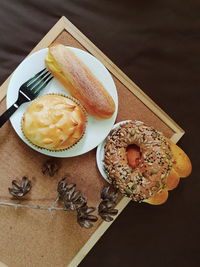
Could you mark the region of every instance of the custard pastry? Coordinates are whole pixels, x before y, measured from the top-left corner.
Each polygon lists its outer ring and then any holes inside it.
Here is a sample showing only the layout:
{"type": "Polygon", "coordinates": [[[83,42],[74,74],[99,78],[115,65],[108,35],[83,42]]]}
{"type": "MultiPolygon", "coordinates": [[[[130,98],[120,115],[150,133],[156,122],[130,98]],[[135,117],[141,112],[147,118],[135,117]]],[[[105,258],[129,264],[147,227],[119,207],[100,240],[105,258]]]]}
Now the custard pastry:
{"type": "Polygon", "coordinates": [[[22,121],[22,130],[25,136],[30,142],[38,147],[47,149],[52,151],[58,151],[67,149],[71,147],[77,143],[82,137],[85,131],[86,123],[86,113],[84,109],[77,100],[71,98],[63,95],[49,94],[40,97],[33,101],[28,107],[24,114],[22,121]]]}

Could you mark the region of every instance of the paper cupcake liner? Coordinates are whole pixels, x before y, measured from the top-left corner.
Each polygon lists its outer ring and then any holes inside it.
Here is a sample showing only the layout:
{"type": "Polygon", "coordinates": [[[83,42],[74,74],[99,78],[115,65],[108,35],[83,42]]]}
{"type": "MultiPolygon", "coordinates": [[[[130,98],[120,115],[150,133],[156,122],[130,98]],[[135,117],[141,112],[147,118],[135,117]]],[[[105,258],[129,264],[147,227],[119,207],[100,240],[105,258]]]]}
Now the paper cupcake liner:
{"type": "MultiPolygon", "coordinates": [[[[37,145],[31,142],[25,134],[23,130],[23,125],[22,127],[24,115],[23,116],[21,120],[21,130],[23,134],[28,143],[35,147],[41,150],[44,150],[52,152],[63,152],[68,150],[72,148],[78,144],[85,134],[87,124],[88,120],[88,116],[86,111],[82,104],[76,99],[74,97],[65,95],[66,94],[54,93],[49,93],[44,95],[57,95],[65,97],[73,101],[81,108],[84,113],[85,117],[85,127],[82,136],[72,145],[66,148],[62,149],[57,149],[59,150],[45,148],[37,145]]],[[[34,99],[32,102],[35,101],[34,99]]]]}

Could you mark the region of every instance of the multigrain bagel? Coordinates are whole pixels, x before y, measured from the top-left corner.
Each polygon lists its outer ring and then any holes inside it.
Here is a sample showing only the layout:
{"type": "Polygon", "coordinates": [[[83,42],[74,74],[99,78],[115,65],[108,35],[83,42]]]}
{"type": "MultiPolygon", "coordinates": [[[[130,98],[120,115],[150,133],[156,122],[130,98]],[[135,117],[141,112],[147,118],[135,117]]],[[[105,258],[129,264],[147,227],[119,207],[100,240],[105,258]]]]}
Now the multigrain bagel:
{"type": "Polygon", "coordinates": [[[171,149],[169,144],[163,135],[163,134],[139,121],[131,121],[120,126],[113,130],[108,137],[105,146],[105,153],[104,164],[105,170],[110,178],[111,178],[115,186],[124,194],[136,201],[142,201],[150,198],[167,186],[167,178],[171,171],[173,162],[171,149]],[[127,147],[133,144],[138,146],[140,155],[137,164],[133,167],[128,164],[127,151],[127,147]]]}
{"type": "Polygon", "coordinates": [[[168,191],[176,188],[181,177],[186,177],[191,173],[192,169],[191,161],[182,149],[180,148],[169,139],[163,136],[163,134],[139,121],[130,121],[113,130],[108,137],[106,141],[104,163],[105,170],[115,186],[125,195],[136,201],[142,202],[141,201],[156,205],[162,204],[168,199],[168,191]]]}

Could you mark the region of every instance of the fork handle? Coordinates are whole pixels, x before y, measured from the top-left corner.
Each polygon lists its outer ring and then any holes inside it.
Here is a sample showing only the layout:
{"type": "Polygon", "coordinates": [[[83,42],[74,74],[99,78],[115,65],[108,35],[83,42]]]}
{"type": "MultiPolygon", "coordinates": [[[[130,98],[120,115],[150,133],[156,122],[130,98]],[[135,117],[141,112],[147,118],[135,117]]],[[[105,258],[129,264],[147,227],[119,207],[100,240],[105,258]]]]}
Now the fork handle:
{"type": "Polygon", "coordinates": [[[2,127],[7,120],[11,117],[14,112],[18,109],[19,105],[18,106],[15,102],[11,107],[4,112],[0,117],[0,128],[2,127]]]}

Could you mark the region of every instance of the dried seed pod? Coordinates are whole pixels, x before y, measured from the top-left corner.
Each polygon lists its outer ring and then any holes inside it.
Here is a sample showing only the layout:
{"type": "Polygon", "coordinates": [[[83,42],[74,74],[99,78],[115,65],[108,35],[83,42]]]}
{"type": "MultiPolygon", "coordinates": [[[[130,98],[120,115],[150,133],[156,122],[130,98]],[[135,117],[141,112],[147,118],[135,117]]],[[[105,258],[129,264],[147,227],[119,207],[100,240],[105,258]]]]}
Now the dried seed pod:
{"type": "Polygon", "coordinates": [[[107,186],[108,187],[104,187],[101,193],[101,199],[103,200],[107,199],[111,201],[115,202],[118,196],[118,190],[114,189],[113,187],[107,186]]]}
{"type": "Polygon", "coordinates": [[[76,190],[76,185],[74,184],[67,184],[67,180],[65,176],[63,179],[59,181],[57,189],[59,198],[63,203],[65,207],[65,210],[76,210],[77,212],[77,221],[81,227],[89,228],[93,226],[92,222],[94,222],[98,220],[99,219],[95,216],[90,214],[91,213],[95,210],[95,208],[87,206],[87,201],[85,197],[83,196],[79,190],[76,190]]]}
{"type": "Polygon", "coordinates": [[[101,200],[100,206],[99,204],[100,208],[100,210],[102,205],[102,209],[109,209],[113,208],[116,204],[117,203],[107,200],[103,200],[102,202],[101,200]]]}
{"type": "Polygon", "coordinates": [[[58,197],[61,200],[63,200],[65,195],[68,190],[68,193],[71,189],[73,192],[73,187],[74,189],[76,185],[74,184],[69,184],[68,186],[67,182],[67,178],[65,176],[64,178],[60,180],[57,187],[58,197]]]}
{"type": "Polygon", "coordinates": [[[76,190],[76,185],[74,184],[67,184],[67,180],[65,176],[63,179],[59,181],[57,189],[58,193],[58,198],[64,203],[66,211],[67,210],[76,210],[76,209],[81,207],[86,204],[86,198],[82,196],[80,191],[78,190],[76,190]]]}
{"type": "Polygon", "coordinates": [[[59,168],[57,163],[55,161],[51,160],[47,160],[43,165],[42,168],[42,172],[44,175],[48,175],[52,177],[57,173],[59,168]]]}
{"type": "Polygon", "coordinates": [[[117,209],[113,209],[113,208],[115,205],[116,204],[108,201],[103,201],[99,204],[98,211],[98,212],[102,219],[103,219],[108,222],[113,220],[114,219],[110,216],[114,216],[117,215],[118,211],[117,209]]]}
{"type": "Polygon", "coordinates": [[[83,206],[81,208],[77,209],[77,221],[81,227],[90,228],[93,226],[92,222],[95,222],[99,219],[96,216],[92,215],[89,214],[91,213],[96,209],[92,207],[89,207],[86,205],[83,206]]]}
{"type": "Polygon", "coordinates": [[[101,217],[102,219],[108,222],[114,221],[113,220],[113,218],[112,217],[108,215],[102,214],[101,217]]]}
{"type": "Polygon", "coordinates": [[[98,213],[101,217],[104,220],[108,222],[112,221],[114,219],[111,217],[117,215],[118,211],[117,209],[114,209],[114,207],[116,204],[116,200],[118,196],[118,194],[117,190],[108,186],[109,187],[104,187],[101,193],[101,197],[102,201],[100,203],[98,207],[98,213]]]}
{"type": "Polygon", "coordinates": [[[12,188],[8,188],[10,194],[15,197],[18,198],[20,198],[27,194],[31,189],[32,185],[31,186],[31,181],[27,178],[29,177],[24,176],[21,181],[13,180],[12,183],[12,188]]]}
{"type": "Polygon", "coordinates": [[[79,196],[81,197],[77,199],[76,202],[76,209],[78,209],[85,205],[86,205],[87,201],[85,197],[83,196],[79,196]]]}
{"type": "Polygon", "coordinates": [[[107,221],[108,222],[112,221],[113,219],[112,215],[113,216],[116,216],[118,214],[118,210],[116,209],[111,208],[113,207],[107,208],[109,207],[105,207],[105,205],[103,205],[104,209],[103,208],[99,214],[103,220],[107,221]]]}
{"type": "Polygon", "coordinates": [[[72,188],[68,191],[66,193],[63,200],[66,210],[76,210],[76,209],[81,207],[85,205],[86,203],[86,199],[82,196],[80,191],[75,191],[75,187],[72,188]]]}

